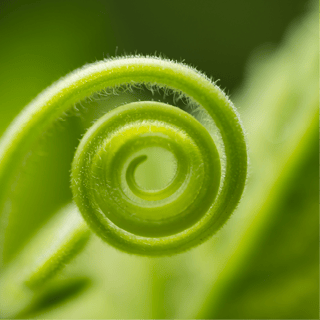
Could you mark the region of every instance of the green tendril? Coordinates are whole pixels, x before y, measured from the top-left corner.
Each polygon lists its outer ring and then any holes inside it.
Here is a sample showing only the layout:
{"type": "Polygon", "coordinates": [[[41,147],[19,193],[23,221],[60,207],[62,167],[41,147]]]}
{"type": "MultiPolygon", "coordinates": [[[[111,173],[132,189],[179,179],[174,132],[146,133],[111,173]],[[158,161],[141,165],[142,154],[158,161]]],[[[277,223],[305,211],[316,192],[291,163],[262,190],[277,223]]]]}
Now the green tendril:
{"type": "Polygon", "coordinates": [[[220,156],[212,138],[206,129],[191,115],[174,106],[152,101],[136,102],[120,106],[104,115],[89,129],[82,139],[75,155],[72,167],[71,181],[74,200],[83,217],[94,232],[107,242],[124,251],[145,255],[166,255],[181,252],[201,243],[220,228],[224,224],[236,207],[241,197],[245,185],[247,172],[247,150],[244,133],[238,116],[232,104],[223,92],[205,76],[194,69],[182,64],[154,57],[126,57],[98,62],[79,69],[56,83],[46,90],[25,109],[7,131],[0,145],[0,179],[2,187],[0,191],[0,211],[4,216],[7,191],[15,175],[24,156],[39,136],[78,102],[108,88],[116,88],[120,86],[142,84],[171,90],[181,93],[191,101],[203,108],[219,129],[223,141],[226,159],[225,170],[223,180],[221,174],[220,156]],[[135,177],[136,170],[144,161],[148,161],[146,150],[153,147],[161,148],[172,154],[176,163],[176,169],[173,177],[163,189],[149,190],[140,185],[135,177]]]}
{"type": "Polygon", "coordinates": [[[85,218],[96,232],[107,241],[124,250],[137,253],[156,254],[178,250],[176,241],[181,237],[180,233],[190,228],[205,216],[218,192],[220,179],[220,166],[219,155],[211,137],[204,127],[191,116],[178,108],[155,102],[136,102],[115,109],[104,116],[89,130],[82,140],[74,159],[72,174],[73,191],[77,205],[85,218]],[[138,187],[134,179],[133,173],[138,164],[145,160],[147,156],[139,156],[139,152],[149,147],[162,147],[172,152],[177,162],[177,168],[175,176],[169,185],[163,189],[147,191],[138,187]]]}

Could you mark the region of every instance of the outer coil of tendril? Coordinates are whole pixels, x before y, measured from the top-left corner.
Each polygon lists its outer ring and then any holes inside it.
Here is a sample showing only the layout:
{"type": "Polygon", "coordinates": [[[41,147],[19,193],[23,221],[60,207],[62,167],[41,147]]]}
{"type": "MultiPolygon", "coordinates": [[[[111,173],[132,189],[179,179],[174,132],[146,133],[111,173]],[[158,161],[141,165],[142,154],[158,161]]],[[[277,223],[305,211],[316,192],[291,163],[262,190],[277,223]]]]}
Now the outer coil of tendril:
{"type": "Polygon", "coordinates": [[[83,216],[91,228],[106,241],[123,250],[134,253],[152,255],[171,254],[183,251],[202,242],[219,229],[231,215],[240,200],[245,185],[247,170],[247,150],[243,130],[233,105],[219,88],[202,74],[194,69],[182,64],[154,57],[126,57],[94,63],[76,71],[48,88],[25,109],[7,131],[0,145],[1,164],[0,169],[0,179],[2,186],[0,193],[0,211],[4,211],[6,193],[25,154],[42,133],[77,102],[102,90],[128,84],[142,83],[170,89],[181,92],[195,103],[203,107],[218,127],[223,141],[226,159],[225,174],[222,187],[220,184],[220,167],[218,154],[211,138],[202,126],[189,115],[177,108],[149,102],[119,107],[101,119],[88,131],[80,145],[73,163],[72,178],[72,188],[75,200],[83,216]],[[134,178],[134,171],[141,162],[145,160],[142,149],[152,145],[164,148],[171,152],[177,161],[177,172],[172,182],[162,190],[148,191],[138,186],[134,178]],[[136,153],[139,149],[142,153],[136,153]]]}

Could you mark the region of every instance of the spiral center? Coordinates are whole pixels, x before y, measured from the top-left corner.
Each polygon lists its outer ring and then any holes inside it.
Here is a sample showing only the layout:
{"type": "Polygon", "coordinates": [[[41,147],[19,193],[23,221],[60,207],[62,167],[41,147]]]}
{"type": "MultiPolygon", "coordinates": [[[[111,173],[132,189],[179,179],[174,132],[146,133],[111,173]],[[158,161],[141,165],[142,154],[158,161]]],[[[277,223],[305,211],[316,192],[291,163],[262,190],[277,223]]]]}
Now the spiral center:
{"type": "Polygon", "coordinates": [[[167,150],[163,148],[159,147],[150,147],[143,150],[143,154],[148,158],[143,159],[135,168],[133,177],[138,187],[145,190],[154,191],[160,190],[168,186],[173,179],[175,175],[177,167],[177,162],[173,154],[167,150]]]}

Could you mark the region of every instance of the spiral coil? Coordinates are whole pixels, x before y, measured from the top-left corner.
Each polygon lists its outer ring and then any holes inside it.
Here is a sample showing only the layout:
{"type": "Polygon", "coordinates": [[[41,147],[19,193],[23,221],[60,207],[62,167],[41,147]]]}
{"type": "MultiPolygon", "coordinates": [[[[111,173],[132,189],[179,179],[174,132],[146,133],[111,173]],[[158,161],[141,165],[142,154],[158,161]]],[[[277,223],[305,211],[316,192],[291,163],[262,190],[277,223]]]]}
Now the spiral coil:
{"type": "MultiPolygon", "coordinates": [[[[45,91],[20,115],[7,132],[0,146],[1,163],[0,170],[0,180],[3,186],[8,186],[19,165],[22,156],[42,132],[79,101],[106,88],[116,88],[123,85],[146,84],[181,92],[194,103],[202,106],[219,129],[224,145],[226,160],[225,175],[221,185],[221,171],[220,156],[210,135],[198,121],[187,113],[176,107],[153,101],[137,102],[118,107],[103,116],[87,131],[78,148],[72,166],[72,188],[75,202],[84,218],[93,231],[106,241],[119,249],[132,253],[151,255],[171,254],[183,251],[204,241],[224,224],[236,207],[241,197],[246,180],[247,168],[247,149],[243,130],[238,116],[232,104],[222,91],[206,77],[194,69],[182,64],[154,57],[126,57],[94,63],[78,70],[61,80],[45,91]],[[157,147],[166,150],[172,154],[176,162],[176,172],[167,186],[158,190],[148,190],[140,186],[135,179],[135,171],[142,162],[148,160],[143,151],[151,147],[157,147]]],[[[4,207],[5,191],[0,191],[0,209],[4,207]]]]}

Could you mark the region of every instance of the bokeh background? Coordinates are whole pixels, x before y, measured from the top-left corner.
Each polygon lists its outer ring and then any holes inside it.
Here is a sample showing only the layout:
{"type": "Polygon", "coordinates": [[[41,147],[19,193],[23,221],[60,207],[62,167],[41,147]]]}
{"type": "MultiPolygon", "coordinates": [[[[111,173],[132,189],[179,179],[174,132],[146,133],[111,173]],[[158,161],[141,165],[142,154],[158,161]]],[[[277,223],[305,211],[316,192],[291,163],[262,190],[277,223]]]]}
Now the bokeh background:
{"type": "MultiPolygon", "coordinates": [[[[230,96],[238,110],[246,130],[250,152],[250,174],[243,200],[225,227],[208,242],[186,253],[166,258],[142,258],[121,253],[94,237],[84,251],[61,272],[42,295],[19,317],[36,318],[210,318],[224,319],[257,318],[288,319],[319,319],[319,254],[318,179],[319,175],[318,118],[318,18],[317,3],[299,0],[192,1],[172,0],[148,1],[144,0],[38,1],[0,1],[0,136],[23,107],[45,88],[69,72],[85,64],[113,56],[127,54],[157,54],[193,65],[215,79],[230,96]]],[[[69,187],[69,167],[79,135],[78,124],[71,118],[34,147],[33,154],[24,167],[11,196],[15,204],[5,235],[1,237],[4,249],[1,263],[4,267],[14,259],[37,231],[54,213],[57,208],[71,199],[69,187]]]]}
{"type": "Polygon", "coordinates": [[[81,1],[30,1],[20,0],[2,1],[0,9],[1,65],[1,93],[5,115],[1,117],[1,131],[6,127],[20,109],[51,83],[71,71],[85,64],[111,56],[136,53],[145,54],[160,53],[171,59],[182,60],[199,68],[216,80],[220,79],[220,85],[230,93],[239,86],[245,77],[245,69],[252,52],[263,46],[271,49],[281,43],[290,23],[301,18],[308,6],[307,1],[276,0],[216,1],[202,0],[197,3],[193,1],[165,0],[157,2],[144,0],[130,1],[103,0],[81,1]]]}

